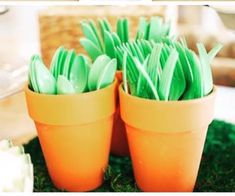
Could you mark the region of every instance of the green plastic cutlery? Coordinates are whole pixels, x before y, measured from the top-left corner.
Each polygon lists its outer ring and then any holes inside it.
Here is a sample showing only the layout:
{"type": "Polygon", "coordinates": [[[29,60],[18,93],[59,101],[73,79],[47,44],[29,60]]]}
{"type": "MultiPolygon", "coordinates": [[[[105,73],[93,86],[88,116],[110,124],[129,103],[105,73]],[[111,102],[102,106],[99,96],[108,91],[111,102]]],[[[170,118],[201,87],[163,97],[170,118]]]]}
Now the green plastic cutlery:
{"type": "Polygon", "coordinates": [[[199,43],[198,45],[197,43],[198,53],[199,51],[200,62],[202,66],[202,71],[203,75],[202,75],[204,86],[204,94],[208,94],[210,93],[212,89],[213,81],[210,65],[211,64],[213,59],[221,48],[222,48],[222,45],[220,44],[217,45],[207,54],[206,50],[203,44],[199,43]]]}
{"type": "MultiPolygon", "coordinates": [[[[128,20],[125,18],[121,19],[118,19],[117,24],[117,32],[113,32],[111,26],[108,21],[109,20],[104,19],[100,19],[98,20],[99,28],[99,32],[93,21],[90,20],[81,22],[81,25],[83,33],[85,37],[80,39],[80,42],[84,49],[85,49],[92,60],[94,62],[99,55],[105,54],[111,58],[116,58],[115,47],[119,45],[128,41],[129,39],[129,33],[128,20]]],[[[122,64],[118,61],[118,65],[122,64]]],[[[118,67],[119,70],[122,67],[118,67]]]]}
{"type": "Polygon", "coordinates": [[[213,59],[221,48],[220,44],[216,45],[208,54],[204,46],[201,42],[197,45],[199,53],[199,57],[191,50],[187,46],[184,40],[179,42],[166,37],[158,41],[139,39],[134,42],[123,43],[115,48],[117,54],[117,58],[122,62],[123,70],[123,85],[125,92],[129,93],[135,96],[149,99],[164,100],[164,101],[171,100],[176,100],[200,98],[209,94],[213,88],[212,74],[210,65],[213,59]]]}
{"type": "Polygon", "coordinates": [[[32,85],[32,88],[36,90],[34,91],[37,92],[45,94],[52,94],[56,93],[56,81],[52,74],[50,72],[43,64],[41,58],[37,55],[36,55],[32,57],[32,61],[30,65],[30,73],[29,77],[32,85]]]}
{"type": "Polygon", "coordinates": [[[69,94],[80,93],[97,90],[105,87],[113,82],[116,70],[123,70],[123,87],[125,92],[142,98],[169,101],[167,100],[183,100],[199,98],[210,94],[213,88],[213,81],[211,67],[212,61],[223,45],[218,44],[208,53],[203,44],[197,43],[198,55],[187,47],[186,39],[182,38],[178,40],[174,37],[170,37],[170,24],[164,22],[161,17],[155,16],[148,20],[142,16],[139,20],[139,24],[134,41],[131,41],[129,36],[129,21],[125,18],[118,19],[116,25],[116,33],[112,28],[107,19],[99,19],[97,25],[91,20],[81,21],[81,28],[85,37],[80,39],[81,44],[91,59],[91,64],[86,56],[77,53],[73,50],[68,50],[62,47],[57,49],[52,59],[49,71],[40,57],[36,55],[31,58],[29,73],[29,87],[37,93],[52,94],[69,94]]]}
{"type": "Polygon", "coordinates": [[[36,92],[40,93],[39,92],[39,89],[37,83],[35,73],[35,59],[36,55],[34,56],[32,56],[29,69],[29,77],[28,75],[29,81],[29,87],[36,92]]]}
{"type": "Polygon", "coordinates": [[[116,71],[117,67],[117,60],[115,59],[111,59],[113,60],[110,60],[108,64],[107,63],[104,69],[100,75],[98,80],[96,89],[100,89],[105,87],[107,86],[111,83],[112,83],[115,76],[116,71]]]}
{"type": "Polygon", "coordinates": [[[69,80],[73,86],[76,93],[81,93],[86,91],[87,89],[87,85],[89,70],[90,68],[86,61],[84,56],[80,55],[77,55],[74,60],[73,63],[70,68],[69,80]]]}
{"type": "Polygon", "coordinates": [[[174,49],[173,48],[170,52],[169,56],[167,58],[166,62],[164,66],[161,74],[161,78],[159,84],[159,93],[161,100],[169,100],[170,91],[171,87],[172,86],[174,85],[173,76],[175,72],[173,72],[177,69],[175,69],[177,60],[178,60],[178,54],[176,50],[174,49]]]}
{"type": "Polygon", "coordinates": [[[114,41],[111,33],[105,30],[104,33],[104,38],[105,52],[110,58],[114,58],[116,57],[115,52],[115,41],[114,41]]]}
{"type": "MultiPolygon", "coordinates": [[[[117,19],[116,28],[116,32],[113,31],[107,19],[102,19],[98,20],[99,28],[99,32],[94,22],[90,20],[88,21],[83,21],[81,24],[82,30],[85,38],[81,38],[80,42],[84,49],[85,49],[92,60],[94,62],[99,55],[105,54],[111,58],[117,58],[117,65],[118,65],[117,69],[120,70],[122,69],[122,62],[117,56],[117,52],[115,48],[121,45],[121,44],[125,44],[130,42],[129,23],[128,19],[124,18],[117,19]]],[[[169,36],[170,29],[170,25],[167,23],[163,23],[163,18],[155,16],[151,18],[149,22],[145,18],[141,17],[139,21],[139,26],[135,37],[137,42],[135,42],[131,45],[127,44],[127,47],[130,47],[129,50],[141,57],[143,53],[143,57],[140,60],[142,64],[144,60],[144,56],[146,57],[146,52],[149,53],[150,51],[149,45],[143,46],[148,48],[140,47],[139,39],[151,40],[156,42],[161,40],[164,36],[165,37],[169,36]]]]}
{"type": "Polygon", "coordinates": [[[86,56],[80,54],[76,54],[74,50],[67,50],[60,46],[56,51],[52,59],[50,70],[47,69],[42,60],[38,55],[34,55],[31,59],[29,71],[29,85],[30,89],[38,93],[49,94],[71,94],[80,93],[97,90],[105,87],[111,84],[114,80],[117,67],[117,59],[112,59],[106,55],[102,55],[98,56],[94,63],[90,65],[89,61],[86,56]]]}
{"type": "Polygon", "coordinates": [[[104,87],[111,83],[112,83],[113,79],[114,79],[117,66],[117,62],[116,59],[112,59],[110,58],[106,55],[100,55],[95,61],[91,67],[88,78],[88,86],[90,91],[99,89],[104,87]]]}
{"type": "Polygon", "coordinates": [[[99,56],[105,53],[99,49],[101,48],[99,48],[90,40],[86,38],[81,38],[80,41],[81,44],[87,52],[90,57],[92,60],[93,61],[99,56]]]}
{"type": "Polygon", "coordinates": [[[89,24],[82,22],[81,24],[82,28],[82,32],[83,31],[86,36],[87,34],[87,38],[89,38],[89,40],[93,43],[101,50],[102,50],[101,42],[100,41],[97,31],[94,26],[94,23],[89,23],[89,24]]]}
{"type": "Polygon", "coordinates": [[[74,94],[75,92],[75,90],[73,86],[70,82],[65,76],[61,75],[59,75],[57,81],[57,93],[60,94],[74,94]]]}
{"type": "Polygon", "coordinates": [[[139,24],[136,35],[136,40],[141,39],[157,41],[163,37],[168,37],[170,33],[170,24],[168,23],[164,23],[162,18],[158,16],[154,16],[153,18],[152,16],[149,22],[143,17],[142,16],[139,20],[139,24]]]}

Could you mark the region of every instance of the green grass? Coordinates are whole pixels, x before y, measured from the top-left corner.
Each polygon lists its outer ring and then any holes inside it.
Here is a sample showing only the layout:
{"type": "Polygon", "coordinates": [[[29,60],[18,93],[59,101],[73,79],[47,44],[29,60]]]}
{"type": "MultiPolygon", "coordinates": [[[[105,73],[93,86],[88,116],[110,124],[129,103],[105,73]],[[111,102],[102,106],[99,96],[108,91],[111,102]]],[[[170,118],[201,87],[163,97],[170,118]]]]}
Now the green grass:
{"type": "MultiPolygon", "coordinates": [[[[224,192],[228,191],[232,192],[235,191],[235,125],[215,120],[209,127],[201,163],[195,189],[196,192],[215,192],[213,191],[224,192]]],[[[94,191],[111,192],[132,192],[139,191],[134,181],[130,158],[122,158],[110,156],[109,166],[106,172],[103,185],[94,191]]],[[[30,153],[34,167],[34,173],[35,177],[34,182],[34,191],[39,192],[49,192],[60,191],[54,187],[49,177],[39,143],[38,139],[36,137],[25,146],[25,151],[30,153]]]]}

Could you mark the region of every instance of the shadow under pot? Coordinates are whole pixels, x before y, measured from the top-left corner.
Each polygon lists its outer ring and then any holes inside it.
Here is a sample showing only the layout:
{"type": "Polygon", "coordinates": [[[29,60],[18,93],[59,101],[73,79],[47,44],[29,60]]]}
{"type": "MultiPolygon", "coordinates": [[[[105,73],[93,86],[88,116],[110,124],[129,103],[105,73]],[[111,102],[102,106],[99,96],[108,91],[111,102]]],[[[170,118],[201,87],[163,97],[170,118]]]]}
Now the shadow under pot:
{"type": "Polygon", "coordinates": [[[89,191],[98,187],[102,184],[105,171],[108,163],[113,123],[113,118],[115,111],[116,98],[115,91],[116,81],[103,89],[87,93],[68,95],[49,95],[32,92],[27,86],[25,91],[28,110],[30,117],[34,120],[37,130],[40,143],[45,159],[49,174],[54,184],[57,188],[69,191],[89,191]]]}
{"type": "Polygon", "coordinates": [[[183,101],[162,101],[150,100],[137,97],[125,93],[121,84],[119,90],[121,116],[125,123],[135,179],[138,186],[142,191],[161,192],[191,192],[194,188],[198,172],[207,131],[209,125],[213,119],[215,96],[215,88],[210,95],[198,99],[183,101]]]}

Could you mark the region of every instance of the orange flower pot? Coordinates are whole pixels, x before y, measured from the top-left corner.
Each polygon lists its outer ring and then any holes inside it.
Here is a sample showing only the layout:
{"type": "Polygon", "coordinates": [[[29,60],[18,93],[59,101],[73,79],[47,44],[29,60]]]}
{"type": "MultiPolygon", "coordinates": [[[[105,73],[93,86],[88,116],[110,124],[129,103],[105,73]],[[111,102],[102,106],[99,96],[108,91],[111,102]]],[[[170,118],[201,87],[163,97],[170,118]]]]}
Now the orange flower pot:
{"type": "MultiPolygon", "coordinates": [[[[120,114],[119,97],[118,92],[117,93],[117,107],[116,112],[114,116],[114,121],[112,137],[111,146],[111,152],[113,155],[122,156],[129,156],[129,149],[128,145],[126,132],[125,127],[125,125],[122,119],[121,118],[120,114]]],[[[117,91],[118,91],[118,87],[122,82],[122,71],[118,71],[116,72],[117,84],[117,91]]]]}
{"type": "Polygon", "coordinates": [[[124,92],[120,84],[119,90],[121,113],[122,118],[126,125],[128,140],[135,178],[138,186],[142,191],[170,192],[174,192],[178,191],[183,192],[193,191],[198,172],[200,162],[208,126],[211,122],[213,118],[215,95],[215,88],[210,95],[203,98],[186,101],[161,101],[149,100],[132,96],[124,92]]]}
{"type": "Polygon", "coordinates": [[[48,95],[36,93],[26,88],[26,98],[29,114],[34,121],[37,129],[39,139],[46,162],[50,177],[57,188],[69,191],[87,191],[92,190],[102,185],[104,173],[107,167],[110,148],[111,138],[113,123],[113,117],[115,112],[116,92],[116,80],[112,85],[100,90],[91,92],[73,95],[48,95]]]}

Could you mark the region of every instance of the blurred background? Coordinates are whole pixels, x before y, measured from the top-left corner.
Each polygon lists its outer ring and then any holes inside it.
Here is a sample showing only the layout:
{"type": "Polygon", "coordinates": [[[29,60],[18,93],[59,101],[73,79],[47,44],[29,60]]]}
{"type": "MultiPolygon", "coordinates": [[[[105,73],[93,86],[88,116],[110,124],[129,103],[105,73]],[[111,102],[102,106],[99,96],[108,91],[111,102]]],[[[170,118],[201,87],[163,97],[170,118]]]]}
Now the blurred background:
{"type": "Polygon", "coordinates": [[[70,7],[22,6],[0,6],[0,112],[0,139],[7,138],[12,138],[19,142],[26,141],[36,135],[33,123],[28,116],[24,97],[23,88],[27,79],[28,63],[32,55],[39,52],[43,58],[45,63],[49,66],[52,55],[58,46],[63,45],[68,48],[74,48],[79,52],[83,52],[78,40],[82,33],[79,25],[79,21],[90,18],[95,20],[106,17],[113,25],[118,17],[125,17],[129,18],[131,28],[134,34],[138,24],[138,20],[140,16],[144,16],[149,17],[155,15],[161,16],[167,21],[171,21],[172,25],[172,32],[180,36],[185,36],[188,42],[189,48],[195,49],[196,42],[203,42],[208,50],[217,42],[223,43],[224,47],[214,61],[212,65],[214,81],[219,87],[216,105],[215,118],[235,123],[235,43],[235,7],[195,6],[127,6],[84,6],[70,7]]]}

